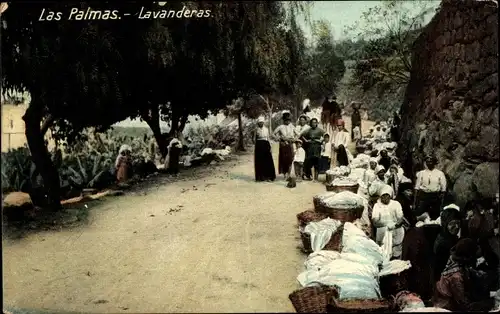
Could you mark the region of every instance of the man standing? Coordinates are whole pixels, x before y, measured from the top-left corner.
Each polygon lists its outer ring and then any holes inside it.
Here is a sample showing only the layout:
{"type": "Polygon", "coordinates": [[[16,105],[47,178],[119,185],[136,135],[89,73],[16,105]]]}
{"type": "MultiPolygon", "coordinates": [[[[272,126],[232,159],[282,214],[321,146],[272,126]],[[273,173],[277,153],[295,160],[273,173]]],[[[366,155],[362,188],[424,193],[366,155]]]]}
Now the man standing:
{"type": "Polygon", "coordinates": [[[426,212],[428,213],[430,218],[433,220],[437,219],[440,215],[441,207],[447,188],[447,181],[443,172],[435,168],[438,160],[433,156],[426,157],[426,164],[427,168],[417,173],[415,187],[415,202],[418,202],[416,215],[418,216],[426,212]]]}
{"type": "MultiPolygon", "coordinates": [[[[310,120],[310,128],[305,131],[301,136],[303,142],[308,142],[308,150],[306,153],[307,163],[308,167],[314,168],[314,173],[313,177],[314,181],[318,180],[320,160],[322,148],[323,139],[324,131],[318,127],[318,119],[314,118],[310,120]]],[[[307,181],[312,178],[306,176],[307,181]]]]}
{"type": "Polygon", "coordinates": [[[359,127],[359,131],[362,135],[361,122],[361,115],[359,110],[360,108],[360,104],[355,102],[352,102],[351,105],[353,112],[351,118],[351,141],[354,141],[354,129],[355,127],[359,127]]]}

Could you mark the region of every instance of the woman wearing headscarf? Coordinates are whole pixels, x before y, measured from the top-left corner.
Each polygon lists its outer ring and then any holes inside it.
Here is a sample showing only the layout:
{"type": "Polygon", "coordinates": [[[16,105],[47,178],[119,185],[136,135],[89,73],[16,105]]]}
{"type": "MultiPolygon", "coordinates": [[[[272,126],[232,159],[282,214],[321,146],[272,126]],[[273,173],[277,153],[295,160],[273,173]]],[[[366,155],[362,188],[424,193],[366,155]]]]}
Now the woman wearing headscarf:
{"type": "Polygon", "coordinates": [[[491,287],[491,290],[495,290],[499,288],[497,287],[499,278],[499,256],[498,256],[500,248],[498,242],[498,237],[496,237],[494,231],[495,227],[495,219],[492,212],[490,211],[491,205],[490,200],[486,199],[476,205],[470,218],[469,219],[467,227],[468,231],[468,237],[476,241],[481,249],[482,256],[485,261],[482,266],[483,269],[488,272],[490,281],[488,284],[492,283],[496,287],[491,287]]]}
{"type": "Polygon", "coordinates": [[[268,181],[274,181],[276,178],[275,168],[273,159],[272,154],[270,142],[270,134],[268,128],[264,125],[265,121],[264,117],[259,117],[257,123],[257,127],[255,131],[254,141],[255,141],[254,163],[255,171],[255,179],[257,182],[268,181]]]}
{"type": "Polygon", "coordinates": [[[461,218],[459,210],[457,210],[454,206],[447,206],[441,213],[440,218],[441,230],[436,239],[433,250],[434,254],[434,281],[439,280],[441,273],[445,267],[450,255],[450,250],[459,240],[458,234],[460,230],[461,218]]]}
{"type": "Polygon", "coordinates": [[[381,195],[382,190],[383,188],[388,186],[385,182],[385,170],[383,166],[379,165],[375,169],[374,173],[375,171],[376,178],[372,181],[368,187],[368,192],[370,199],[370,205],[373,205],[381,195]]]}
{"type": "Polygon", "coordinates": [[[284,111],[282,115],[283,124],[282,124],[276,128],[273,134],[279,141],[279,151],[278,170],[279,174],[283,174],[286,180],[289,177],[294,157],[294,143],[297,138],[299,134],[296,132],[295,128],[291,122],[291,115],[289,111],[284,111]]]}
{"type": "Polygon", "coordinates": [[[122,183],[126,181],[127,181],[130,176],[132,161],[130,155],[131,149],[132,148],[128,145],[125,144],[120,147],[118,155],[115,161],[116,176],[118,183],[122,183]]]}
{"type": "Polygon", "coordinates": [[[376,230],[376,241],[380,246],[387,231],[392,231],[392,259],[400,259],[402,254],[402,245],[404,237],[404,229],[402,226],[404,216],[401,205],[400,203],[392,199],[393,195],[393,190],[388,185],[381,190],[381,195],[379,201],[374,205],[372,215],[372,222],[376,230]]]}
{"type": "Polygon", "coordinates": [[[343,120],[337,120],[337,131],[335,135],[333,140],[335,155],[336,166],[345,166],[349,165],[349,160],[348,156],[347,149],[349,142],[349,133],[345,128],[345,124],[343,120]]]}
{"type": "Polygon", "coordinates": [[[474,311],[485,312],[490,310],[494,305],[494,300],[488,296],[478,297],[475,288],[472,278],[472,270],[476,261],[478,247],[475,241],[469,238],[459,240],[451,250],[450,256],[441,274],[439,281],[437,282],[433,298],[433,306],[456,312],[465,311],[463,312],[474,311]]]}
{"type": "MultiPolygon", "coordinates": [[[[318,119],[314,118],[310,120],[310,127],[305,132],[301,134],[302,141],[308,143],[308,149],[306,154],[306,158],[308,167],[314,168],[314,180],[317,181],[320,169],[320,160],[321,156],[323,139],[324,131],[318,127],[318,119]]],[[[310,177],[306,178],[310,180],[310,177]]]]}
{"type": "Polygon", "coordinates": [[[363,181],[367,187],[370,186],[370,185],[377,177],[375,173],[376,169],[378,165],[378,159],[375,157],[370,157],[369,162],[369,168],[365,170],[363,177],[363,181]]]}
{"type": "Polygon", "coordinates": [[[351,106],[353,110],[353,112],[351,116],[351,141],[354,141],[354,130],[357,126],[359,129],[360,135],[361,133],[361,117],[360,112],[359,110],[361,105],[359,103],[355,102],[351,102],[351,106]]]}
{"type": "Polygon", "coordinates": [[[166,165],[167,173],[177,176],[179,172],[179,167],[180,157],[182,149],[182,144],[178,137],[177,136],[171,140],[167,148],[168,150],[168,154],[166,160],[166,165]]]}
{"type": "Polygon", "coordinates": [[[384,166],[385,169],[389,169],[392,163],[391,161],[391,157],[389,156],[387,151],[386,149],[382,149],[380,152],[380,157],[378,163],[383,166],[384,166]]]}

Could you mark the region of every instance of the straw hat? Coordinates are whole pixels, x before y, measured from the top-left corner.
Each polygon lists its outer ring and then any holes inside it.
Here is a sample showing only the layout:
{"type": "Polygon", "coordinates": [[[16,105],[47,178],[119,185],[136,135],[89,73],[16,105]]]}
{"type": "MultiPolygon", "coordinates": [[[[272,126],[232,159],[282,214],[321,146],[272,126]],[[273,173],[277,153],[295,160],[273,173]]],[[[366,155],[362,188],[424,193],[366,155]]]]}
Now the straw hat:
{"type": "Polygon", "coordinates": [[[259,116],[257,120],[258,123],[262,123],[265,122],[265,118],[263,116],[259,116]]]}

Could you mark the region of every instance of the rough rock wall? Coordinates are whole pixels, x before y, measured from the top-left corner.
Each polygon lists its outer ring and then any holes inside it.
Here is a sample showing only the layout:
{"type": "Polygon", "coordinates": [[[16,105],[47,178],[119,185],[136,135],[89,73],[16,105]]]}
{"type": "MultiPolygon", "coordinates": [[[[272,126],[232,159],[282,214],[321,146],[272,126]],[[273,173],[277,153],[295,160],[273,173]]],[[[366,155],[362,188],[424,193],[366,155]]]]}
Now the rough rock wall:
{"type": "Polygon", "coordinates": [[[498,190],[499,162],[498,69],[498,4],[492,1],[476,1],[472,0],[458,1],[444,0],[439,11],[414,44],[412,60],[413,69],[401,111],[402,119],[400,148],[398,153],[407,171],[415,172],[422,169],[422,157],[433,153],[439,160],[438,168],[442,169],[448,177],[450,188],[457,204],[462,207],[470,200],[493,197],[498,190]],[[417,126],[424,123],[428,126],[421,152],[417,146],[418,130],[417,126]]]}

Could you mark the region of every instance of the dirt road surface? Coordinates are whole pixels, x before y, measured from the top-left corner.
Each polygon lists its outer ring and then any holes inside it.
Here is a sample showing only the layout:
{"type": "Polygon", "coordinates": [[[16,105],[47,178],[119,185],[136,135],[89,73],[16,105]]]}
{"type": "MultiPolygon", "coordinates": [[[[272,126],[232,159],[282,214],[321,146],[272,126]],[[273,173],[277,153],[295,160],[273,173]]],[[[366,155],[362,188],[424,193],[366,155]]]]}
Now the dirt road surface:
{"type": "MultiPolygon", "coordinates": [[[[312,207],[312,196],[326,190],[321,183],[302,182],[294,189],[287,189],[281,177],[274,183],[254,183],[253,154],[238,156],[238,161],[223,163],[213,175],[159,186],[111,199],[92,209],[89,224],[72,230],[39,233],[17,241],[3,241],[4,306],[13,308],[99,313],[114,312],[289,312],[294,310],[288,299],[289,293],[298,288],[296,277],[303,269],[304,255],[299,251],[300,241],[296,225],[296,214],[312,207]]],[[[277,145],[273,147],[277,167],[277,145]]]]}

